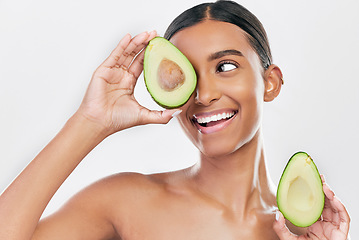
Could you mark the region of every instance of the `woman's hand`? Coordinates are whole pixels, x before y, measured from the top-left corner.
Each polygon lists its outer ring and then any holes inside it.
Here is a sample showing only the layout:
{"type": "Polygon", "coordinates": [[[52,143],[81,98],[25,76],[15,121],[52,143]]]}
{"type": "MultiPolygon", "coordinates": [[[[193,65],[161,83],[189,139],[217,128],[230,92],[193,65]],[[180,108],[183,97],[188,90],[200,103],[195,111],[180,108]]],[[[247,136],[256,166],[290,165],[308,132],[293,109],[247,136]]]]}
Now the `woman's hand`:
{"type": "Polygon", "coordinates": [[[329,187],[326,183],[324,177],[321,175],[323,184],[323,190],[325,194],[325,203],[324,208],[321,219],[309,227],[308,227],[305,235],[297,236],[289,231],[285,224],[285,220],[282,214],[278,211],[279,216],[278,220],[274,224],[274,229],[281,240],[306,240],[313,239],[320,240],[324,239],[337,240],[346,240],[350,238],[348,234],[349,230],[350,219],[349,215],[344,206],[339,199],[335,197],[334,193],[329,187]]]}
{"type": "Polygon", "coordinates": [[[153,123],[166,123],[172,118],[172,114],[177,110],[151,111],[139,104],[134,97],[134,90],[137,80],[143,69],[144,49],[150,40],[156,36],[156,32],[153,31],[149,33],[145,32],[138,35],[133,38],[128,34],[122,39],[110,55],[97,69],[94,73],[92,79],[82,103],[77,113],[95,123],[99,126],[109,135],[118,131],[138,125],[153,123]]]}

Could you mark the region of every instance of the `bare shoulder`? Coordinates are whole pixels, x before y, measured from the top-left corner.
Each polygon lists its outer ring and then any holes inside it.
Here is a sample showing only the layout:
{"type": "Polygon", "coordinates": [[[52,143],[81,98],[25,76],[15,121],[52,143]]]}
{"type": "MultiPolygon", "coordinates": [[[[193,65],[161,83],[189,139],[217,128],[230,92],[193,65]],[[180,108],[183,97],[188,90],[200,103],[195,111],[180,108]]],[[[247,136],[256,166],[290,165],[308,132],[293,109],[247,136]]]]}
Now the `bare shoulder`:
{"type": "Polygon", "coordinates": [[[156,175],[147,175],[139,173],[118,173],[105,178],[93,184],[90,188],[93,188],[94,191],[97,191],[97,187],[99,190],[106,191],[112,195],[119,195],[120,198],[122,198],[126,195],[140,194],[143,190],[147,190],[147,195],[151,191],[159,191],[162,187],[165,182],[161,177],[156,177],[156,175]]]}
{"type": "Polygon", "coordinates": [[[82,204],[89,204],[93,206],[101,207],[101,211],[107,210],[108,212],[116,214],[116,217],[126,213],[135,211],[139,206],[148,207],[150,208],[155,200],[164,198],[166,195],[170,195],[173,183],[171,180],[175,179],[177,175],[180,175],[179,172],[164,173],[147,175],[138,173],[120,173],[109,176],[98,181],[92,184],[83,190],[74,197],[74,201],[86,201],[82,204]]]}
{"type": "Polygon", "coordinates": [[[182,185],[186,182],[188,174],[187,173],[188,169],[185,169],[176,171],[160,173],[145,175],[147,174],[135,173],[121,173],[115,174],[100,180],[96,182],[89,187],[87,191],[93,192],[102,191],[106,191],[110,194],[120,194],[123,198],[123,194],[127,194],[130,195],[135,194],[139,194],[145,189],[145,194],[151,196],[150,192],[154,194],[164,191],[169,191],[177,186],[182,185]]]}
{"type": "Polygon", "coordinates": [[[70,199],[60,210],[49,216],[41,220],[35,232],[33,239],[120,239],[120,235],[124,220],[138,211],[140,205],[143,209],[150,208],[151,203],[156,196],[161,195],[162,184],[160,179],[152,176],[135,173],[120,173],[102,179],[90,185],[82,190],[70,199]]]}
{"type": "Polygon", "coordinates": [[[146,175],[138,173],[119,173],[104,178],[90,185],[74,196],[73,201],[80,201],[86,204],[94,205],[102,208],[102,210],[108,208],[109,212],[113,212],[114,208],[118,208],[115,210],[121,210],[121,208],[127,209],[130,207],[127,203],[133,203],[137,201],[141,201],[143,202],[156,195],[163,189],[164,181],[160,178],[153,175],[146,175]]]}
{"type": "Polygon", "coordinates": [[[110,191],[112,192],[111,193],[116,193],[118,191],[125,191],[131,189],[133,190],[133,187],[138,187],[140,188],[145,185],[146,186],[152,185],[154,186],[158,184],[155,179],[151,175],[147,175],[139,173],[118,173],[101,179],[84,189],[84,191],[94,192],[101,191],[110,191]],[[115,188],[117,191],[113,192],[112,191],[115,188]]]}

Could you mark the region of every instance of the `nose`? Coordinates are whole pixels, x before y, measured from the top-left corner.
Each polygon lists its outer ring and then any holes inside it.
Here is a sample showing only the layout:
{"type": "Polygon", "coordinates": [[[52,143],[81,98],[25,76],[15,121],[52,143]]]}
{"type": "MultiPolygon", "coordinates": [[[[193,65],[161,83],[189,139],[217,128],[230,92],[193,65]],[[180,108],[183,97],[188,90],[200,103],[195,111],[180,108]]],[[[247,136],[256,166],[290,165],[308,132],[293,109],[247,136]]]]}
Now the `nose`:
{"type": "Polygon", "coordinates": [[[198,75],[197,84],[197,85],[194,99],[196,104],[206,106],[208,106],[220,99],[221,95],[222,95],[220,90],[217,85],[218,85],[215,80],[215,79],[208,77],[199,77],[198,75]]]}

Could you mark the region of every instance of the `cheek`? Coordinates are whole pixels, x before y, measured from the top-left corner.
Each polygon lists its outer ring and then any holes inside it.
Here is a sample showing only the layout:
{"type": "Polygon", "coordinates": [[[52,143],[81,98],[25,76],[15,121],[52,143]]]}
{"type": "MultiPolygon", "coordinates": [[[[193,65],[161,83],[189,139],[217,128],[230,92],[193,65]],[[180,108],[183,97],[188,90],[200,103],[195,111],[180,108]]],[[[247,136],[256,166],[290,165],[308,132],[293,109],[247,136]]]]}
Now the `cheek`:
{"type": "Polygon", "coordinates": [[[239,104],[239,108],[241,121],[240,128],[241,128],[241,132],[247,135],[257,131],[259,126],[261,122],[263,105],[264,103],[263,97],[264,95],[264,85],[261,79],[256,80],[252,78],[252,80],[242,84],[235,87],[230,88],[230,93],[229,91],[228,96],[232,96],[233,100],[239,104]]]}
{"type": "MultiPolygon", "coordinates": [[[[255,111],[261,108],[263,101],[264,91],[264,87],[256,83],[247,83],[245,84],[238,84],[237,86],[233,85],[231,87],[227,88],[227,93],[226,95],[239,104],[241,109],[246,109],[255,111]]],[[[255,80],[254,80],[250,82],[255,82],[255,80]]]]}

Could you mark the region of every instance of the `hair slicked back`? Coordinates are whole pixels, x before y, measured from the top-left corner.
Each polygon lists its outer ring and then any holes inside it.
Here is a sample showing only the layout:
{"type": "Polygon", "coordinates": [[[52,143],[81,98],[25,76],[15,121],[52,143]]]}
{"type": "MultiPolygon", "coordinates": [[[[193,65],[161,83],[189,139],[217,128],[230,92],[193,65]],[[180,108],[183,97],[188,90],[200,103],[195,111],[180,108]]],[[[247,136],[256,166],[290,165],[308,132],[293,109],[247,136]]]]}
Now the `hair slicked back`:
{"type": "Polygon", "coordinates": [[[167,29],[164,36],[168,40],[177,32],[206,20],[212,20],[230,23],[236,25],[247,33],[248,41],[259,57],[260,60],[264,69],[267,69],[272,63],[272,56],[266,32],[262,24],[254,14],[241,5],[233,1],[223,0],[212,3],[203,3],[195,6],[185,11],[176,18],[172,22],[167,29]]]}

